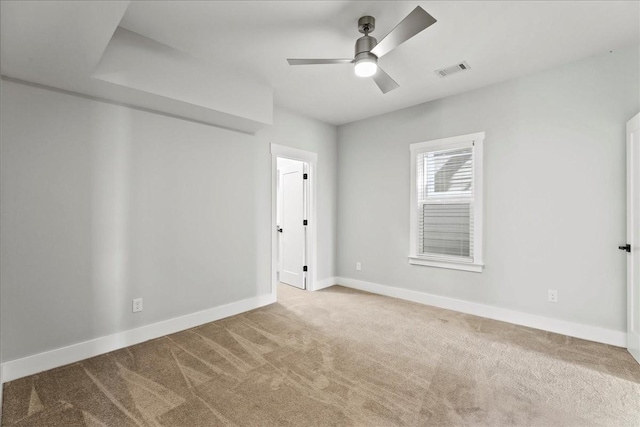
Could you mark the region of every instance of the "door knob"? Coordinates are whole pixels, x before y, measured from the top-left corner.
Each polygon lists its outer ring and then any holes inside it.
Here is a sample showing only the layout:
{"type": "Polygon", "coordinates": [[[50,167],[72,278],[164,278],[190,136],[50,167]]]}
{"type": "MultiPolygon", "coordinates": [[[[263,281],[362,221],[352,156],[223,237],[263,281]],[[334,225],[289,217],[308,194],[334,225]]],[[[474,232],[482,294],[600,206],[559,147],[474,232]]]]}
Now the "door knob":
{"type": "Polygon", "coordinates": [[[631,245],[629,244],[625,244],[627,245],[622,245],[618,247],[618,249],[623,250],[627,252],[631,252],[631,245]]]}
{"type": "Polygon", "coordinates": [[[283,232],[283,229],[279,227],[277,227],[277,231],[281,233],[283,232]]]}

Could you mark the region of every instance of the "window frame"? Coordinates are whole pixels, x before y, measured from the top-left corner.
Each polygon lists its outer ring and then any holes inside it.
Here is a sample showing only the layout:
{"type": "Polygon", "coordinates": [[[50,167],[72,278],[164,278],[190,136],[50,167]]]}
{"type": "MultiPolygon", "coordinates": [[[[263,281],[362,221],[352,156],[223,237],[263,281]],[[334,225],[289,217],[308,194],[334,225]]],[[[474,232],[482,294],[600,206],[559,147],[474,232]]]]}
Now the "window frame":
{"type": "MultiPolygon", "coordinates": [[[[410,163],[411,167],[410,196],[410,246],[408,259],[410,264],[460,270],[474,272],[482,272],[484,266],[482,249],[483,245],[483,144],[485,137],[485,131],[410,144],[410,163]],[[432,255],[418,255],[418,209],[417,182],[418,176],[417,171],[418,155],[428,152],[468,147],[470,144],[473,148],[473,197],[472,201],[474,226],[473,237],[473,261],[465,261],[452,257],[432,255]]],[[[457,199],[451,199],[452,202],[457,199]]]]}

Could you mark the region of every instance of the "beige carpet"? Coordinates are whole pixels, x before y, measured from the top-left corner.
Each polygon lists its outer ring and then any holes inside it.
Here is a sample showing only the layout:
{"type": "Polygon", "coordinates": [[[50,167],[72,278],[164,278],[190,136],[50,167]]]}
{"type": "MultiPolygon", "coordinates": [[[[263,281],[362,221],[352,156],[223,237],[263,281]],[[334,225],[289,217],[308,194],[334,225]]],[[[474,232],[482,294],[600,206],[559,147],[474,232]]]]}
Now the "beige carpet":
{"type": "Polygon", "coordinates": [[[5,384],[3,425],[12,426],[272,426],[355,425],[360,426],[523,425],[558,426],[599,425],[640,426],[640,368],[626,350],[347,289],[336,286],[313,294],[281,285],[278,304],[5,384]]]}

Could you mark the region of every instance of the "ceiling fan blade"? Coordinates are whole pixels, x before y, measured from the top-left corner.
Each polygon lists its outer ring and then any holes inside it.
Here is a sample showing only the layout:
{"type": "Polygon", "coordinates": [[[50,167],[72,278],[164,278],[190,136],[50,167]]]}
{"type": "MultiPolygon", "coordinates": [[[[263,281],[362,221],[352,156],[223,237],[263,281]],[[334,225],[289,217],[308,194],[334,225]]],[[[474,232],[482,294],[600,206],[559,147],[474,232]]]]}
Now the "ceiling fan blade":
{"type": "Polygon", "coordinates": [[[425,29],[438,21],[419,6],[418,6],[381,40],[370,52],[379,58],[386,54],[425,29]]]}
{"type": "Polygon", "coordinates": [[[379,67],[373,77],[373,79],[377,85],[384,94],[399,87],[398,83],[393,80],[390,76],[379,67]]]}
{"type": "Polygon", "coordinates": [[[352,59],[286,59],[290,65],[307,65],[328,64],[335,64],[352,63],[355,61],[352,59]]]}

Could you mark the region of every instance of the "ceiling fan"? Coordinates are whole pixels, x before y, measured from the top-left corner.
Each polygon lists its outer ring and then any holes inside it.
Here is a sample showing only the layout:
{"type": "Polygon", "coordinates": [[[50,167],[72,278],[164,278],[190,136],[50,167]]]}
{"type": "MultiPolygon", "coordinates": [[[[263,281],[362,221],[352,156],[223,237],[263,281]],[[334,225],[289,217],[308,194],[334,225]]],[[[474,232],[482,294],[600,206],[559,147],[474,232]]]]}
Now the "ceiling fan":
{"type": "Polygon", "coordinates": [[[386,93],[399,87],[393,79],[376,64],[378,59],[438,21],[423,9],[419,5],[408,15],[379,42],[368,34],[375,30],[375,18],[371,16],[363,16],[358,21],[358,30],[365,35],[356,40],[354,59],[287,59],[290,65],[342,64],[349,63],[355,64],[354,69],[355,74],[360,77],[372,77],[382,92],[386,93]]]}

